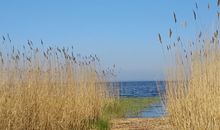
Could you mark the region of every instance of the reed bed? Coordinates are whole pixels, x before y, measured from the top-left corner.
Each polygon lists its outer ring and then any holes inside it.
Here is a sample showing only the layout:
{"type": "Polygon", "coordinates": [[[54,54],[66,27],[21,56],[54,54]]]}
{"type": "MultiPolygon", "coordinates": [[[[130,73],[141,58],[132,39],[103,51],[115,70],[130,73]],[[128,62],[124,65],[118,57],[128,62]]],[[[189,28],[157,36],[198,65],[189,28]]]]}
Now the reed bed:
{"type": "Polygon", "coordinates": [[[21,130],[47,130],[57,129],[64,130],[72,129],[76,130],[91,129],[95,123],[102,115],[103,107],[112,99],[113,99],[107,91],[105,82],[106,80],[97,64],[98,58],[91,55],[87,57],[75,56],[72,49],[66,48],[50,47],[46,48],[42,40],[41,43],[38,47],[34,47],[33,43],[29,40],[27,45],[19,49],[15,49],[7,38],[3,36],[3,40],[0,46],[0,105],[0,129],[21,130]]]}
{"type": "Polygon", "coordinates": [[[194,51],[194,54],[190,57],[191,59],[190,65],[185,66],[181,62],[176,64],[175,68],[169,72],[167,77],[168,79],[166,85],[166,103],[168,118],[173,130],[220,130],[220,67],[220,48],[219,43],[212,43],[208,42],[205,42],[206,46],[202,52],[198,51],[194,51]],[[175,81],[171,80],[175,79],[175,81]]]}
{"type": "MultiPolygon", "coordinates": [[[[203,31],[199,31],[198,35],[195,36],[195,39],[190,42],[184,42],[184,37],[178,37],[176,41],[171,44],[166,45],[168,54],[170,56],[174,59],[173,62],[167,72],[166,79],[166,92],[164,96],[164,101],[166,108],[167,113],[167,117],[171,130],[220,130],[220,52],[219,33],[219,29],[218,24],[217,26],[211,35],[207,34],[203,31]]],[[[197,20],[197,15],[195,11],[192,12],[194,20],[197,20]]],[[[161,43],[161,36],[159,33],[159,40],[161,43]]],[[[174,12],[175,19],[174,20],[176,24],[176,15],[174,12]]],[[[170,32],[169,39],[173,35],[170,32]]],[[[197,10],[198,8],[197,2],[196,6],[197,10]]],[[[210,4],[207,8],[210,9],[210,4]]],[[[219,0],[217,5],[219,7],[219,0]]]]}

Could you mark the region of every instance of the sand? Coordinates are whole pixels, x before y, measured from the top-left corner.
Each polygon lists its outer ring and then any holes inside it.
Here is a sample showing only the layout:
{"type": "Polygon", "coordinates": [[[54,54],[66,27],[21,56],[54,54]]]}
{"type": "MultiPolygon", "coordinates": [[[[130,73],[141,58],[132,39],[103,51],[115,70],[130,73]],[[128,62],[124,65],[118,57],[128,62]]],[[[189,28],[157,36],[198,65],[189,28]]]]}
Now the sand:
{"type": "Polygon", "coordinates": [[[111,130],[169,130],[169,126],[168,123],[165,118],[122,118],[118,119],[113,119],[111,122],[111,130]]]}

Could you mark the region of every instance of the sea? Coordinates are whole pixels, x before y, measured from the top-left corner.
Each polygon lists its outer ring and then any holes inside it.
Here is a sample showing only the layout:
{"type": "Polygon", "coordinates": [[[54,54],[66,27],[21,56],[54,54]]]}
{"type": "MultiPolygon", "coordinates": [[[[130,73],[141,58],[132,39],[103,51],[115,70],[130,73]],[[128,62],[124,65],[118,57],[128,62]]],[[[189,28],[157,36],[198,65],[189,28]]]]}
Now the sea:
{"type": "MultiPolygon", "coordinates": [[[[165,82],[163,81],[121,81],[123,82],[119,82],[109,83],[110,84],[117,84],[117,85],[119,88],[119,93],[120,97],[160,97],[165,91],[165,82]]],[[[165,116],[165,108],[162,102],[162,101],[158,102],[157,102],[150,105],[150,108],[149,106],[140,111],[138,115],[134,116],[130,115],[127,115],[128,118],[155,118],[165,116]]]]}

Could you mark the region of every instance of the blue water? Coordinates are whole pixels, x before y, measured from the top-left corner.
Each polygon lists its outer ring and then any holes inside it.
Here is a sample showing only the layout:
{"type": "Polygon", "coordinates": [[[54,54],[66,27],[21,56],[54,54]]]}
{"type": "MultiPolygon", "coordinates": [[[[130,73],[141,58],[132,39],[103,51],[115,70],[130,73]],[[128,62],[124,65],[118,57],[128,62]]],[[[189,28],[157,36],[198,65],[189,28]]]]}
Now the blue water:
{"type": "Polygon", "coordinates": [[[164,82],[160,81],[131,81],[127,82],[119,82],[118,84],[120,89],[119,90],[120,96],[123,97],[154,97],[159,96],[159,91],[161,94],[164,90],[164,82]]]}
{"type": "MultiPolygon", "coordinates": [[[[119,86],[119,93],[120,97],[157,97],[164,92],[165,88],[164,82],[160,81],[161,82],[155,81],[131,81],[127,82],[119,82],[118,81],[117,86],[119,86]]],[[[150,107],[147,107],[144,109],[136,116],[127,115],[127,117],[134,118],[132,117],[146,118],[150,118],[148,117],[154,118],[164,116],[165,114],[164,106],[163,106],[162,102],[156,102],[158,103],[151,104],[150,107]]]]}
{"type": "Polygon", "coordinates": [[[155,103],[150,106],[150,107],[143,110],[138,114],[138,117],[143,118],[149,117],[154,118],[165,116],[165,112],[164,107],[162,103],[163,102],[157,102],[159,103],[155,103]]]}

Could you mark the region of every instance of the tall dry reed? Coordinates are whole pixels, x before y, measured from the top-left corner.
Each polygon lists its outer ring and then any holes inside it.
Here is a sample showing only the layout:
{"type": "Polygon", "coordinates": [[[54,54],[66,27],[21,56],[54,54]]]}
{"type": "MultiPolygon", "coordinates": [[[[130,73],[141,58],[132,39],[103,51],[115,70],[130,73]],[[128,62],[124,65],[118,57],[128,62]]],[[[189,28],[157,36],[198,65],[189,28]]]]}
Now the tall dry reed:
{"type": "Polygon", "coordinates": [[[106,85],[101,82],[105,82],[105,79],[101,73],[99,73],[100,70],[97,66],[97,57],[95,56],[82,57],[81,55],[76,56],[72,53],[72,49],[66,48],[55,48],[49,47],[45,49],[43,41],[41,41],[42,46],[35,48],[32,42],[28,40],[28,46],[23,46],[23,48],[17,49],[10,44],[5,37],[3,37],[3,41],[1,45],[0,56],[0,129],[21,130],[29,129],[38,130],[51,130],[57,129],[64,130],[73,129],[77,130],[86,129],[90,129],[93,124],[102,116],[102,109],[106,102],[106,100],[110,98],[106,89],[106,85]]]}
{"type": "MultiPolygon", "coordinates": [[[[170,124],[171,130],[220,130],[220,50],[219,33],[219,28],[217,27],[212,36],[208,36],[211,34],[203,34],[204,32],[200,31],[197,38],[197,36],[195,36],[196,41],[186,43],[182,38],[178,37],[173,46],[168,44],[167,48],[169,55],[174,58],[174,62],[168,70],[166,77],[166,85],[165,104],[167,112],[167,118],[170,124]]],[[[193,12],[195,21],[196,19],[196,15],[194,10],[193,12]]]]}
{"type": "MultiPolygon", "coordinates": [[[[169,72],[167,77],[168,79],[166,85],[166,103],[168,118],[173,130],[220,130],[220,48],[219,43],[213,43],[206,41],[205,44],[206,46],[203,51],[195,50],[193,55],[188,58],[191,58],[190,63],[187,65],[181,62],[177,62],[175,67],[169,72]]],[[[181,57],[178,57],[178,61],[180,61],[181,57]]]]}
{"type": "MultiPolygon", "coordinates": [[[[175,130],[220,130],[220,60],[219,23],[220,17],[218,10],[220,1],[218,0],[214,9],[216,8],[216,18],[210,19],[212,22],[217,20],[217,25],[213,32],[210,27],[207,31],[195,30],[200,33],[194,35],[193,39],[189,39],[185,38],[183,34],[179,33],[173,32],[171,28],[169,29],[168,38],[171,42],[167,44],[162,41],[162,37],[160,33],[158,35],[159,42],[162,44],[162,47],[167,49],[167,53],[163,50],[164,54],[164,57],[168,56],[168,60],[172,62],[171,63],[167,70],[166,77],[166,91],[163,97],[166,109],[167,115],[165,119],[168,119],[170,128],[168,129],[175,130]]],[[[195,2],[195,9],[192,9],[192,18],[195,23],[194,26],[198,28],[199,20],[200,16],[198,10],[200,8],[199,3],[195,2]]],[[[173,21],[177,26],[178,21],[182,20],[174,11],[173,16],[173,21]]],[[[183,20],[185,22],[184,29],[187,29],[187,21],[183,20]]],[[[208,2],[207,11],[209,11],[211,7],[208,2]]],[[[192,21],[188,23],[193,24],[192,21]]],[[[164,41],[167,39],[163,39],[164,41]]]]}

